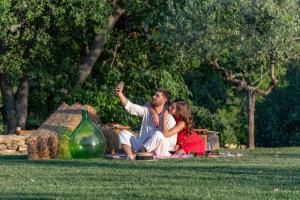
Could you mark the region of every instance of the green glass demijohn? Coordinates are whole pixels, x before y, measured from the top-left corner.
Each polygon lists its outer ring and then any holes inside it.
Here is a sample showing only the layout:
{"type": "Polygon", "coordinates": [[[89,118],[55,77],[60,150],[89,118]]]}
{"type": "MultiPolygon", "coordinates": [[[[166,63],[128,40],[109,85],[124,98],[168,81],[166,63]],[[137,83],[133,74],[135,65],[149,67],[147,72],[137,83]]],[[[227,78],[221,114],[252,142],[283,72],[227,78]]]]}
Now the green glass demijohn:
{"type": "Polygon", "coordinates": [[[70,142],[70,153],[73,159],[82,158],[97,158],[102,157],[106,149],[106,145],[104,136],[102,132],[91,122],[88,116],[88,112],[85,110],[83,110],[82,115],[82,119],[78,126],[75,129],[71,135],[70,142]]]}

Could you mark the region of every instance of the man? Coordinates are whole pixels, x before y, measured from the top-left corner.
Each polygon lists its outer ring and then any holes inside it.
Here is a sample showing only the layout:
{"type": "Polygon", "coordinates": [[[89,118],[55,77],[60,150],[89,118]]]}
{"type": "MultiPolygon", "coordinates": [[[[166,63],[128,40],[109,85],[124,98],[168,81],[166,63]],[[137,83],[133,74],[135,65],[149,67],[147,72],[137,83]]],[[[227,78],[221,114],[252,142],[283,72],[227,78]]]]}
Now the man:
{"type": "MultiPolygon", "coordinates": [[[[135,152],[142,150],[155,153],[158,156],[170,156],[169,151],[174,150],[176,143],[177,138],[177,134],[170,137],[165,137],[162,132],[162,113],[164,109],[165,104],[169,101],[170,97],[170,93],[165,89],[157,89],[151,101],[151,106],[159,116],[159,126],[155,126],[153,120],[153,116],[150,112],[148,106],[142,106],[132,103],[127,99],[123,93],[124,85],[123,81],[116,86],[116,92],[124,108],[132,115],[138,116],[143,118],[141,126],[139,138],[136,138],[133,134],[128,131],[120,131],[119,137],[120,145],[127,155],[127,159],[135,159],[135,152]],[[151,138],[151,142],[146,142],[150,140],[151,138]]],[[[176,123],[172,115],[169,114],[167,120],[167,125],[168,129],[173,128],[176,124],[176,123]]]]}

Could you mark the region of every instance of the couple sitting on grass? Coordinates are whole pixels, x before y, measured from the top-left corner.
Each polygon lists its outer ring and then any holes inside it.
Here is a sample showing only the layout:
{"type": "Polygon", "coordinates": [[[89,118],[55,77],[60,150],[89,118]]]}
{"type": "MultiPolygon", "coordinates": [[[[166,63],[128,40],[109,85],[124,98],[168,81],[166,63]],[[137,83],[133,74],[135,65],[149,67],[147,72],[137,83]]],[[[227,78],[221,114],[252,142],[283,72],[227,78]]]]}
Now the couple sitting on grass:
{"type": "Polygon", "coordinates": [[[205,151],[205,145],[203,139],[193,130],[193,120],[190,106],[187,102],[179,99],[174,100],[168,110],[163,109],[170,98],[170,93],[165,89],[157,89],[149,105],[143,106],[138,105],[131,102],[126,98],[123,92],[124,87],[124,83],[122,82],[116,86],[116,92],[122,104],[128,112],[132,115],[138,116],[143,118],[141,126],[139,139],[130,132],[125,130],[120,132],[119,137],[119,141],[122,148],[127,155],[126,159],[133,160],[136,152],[150,152],[159,157],[166,157],[171,156],[170,152],[175,151],[176,154],[182,154],[195,153],[199,156],[203,156],[205,151]]]}

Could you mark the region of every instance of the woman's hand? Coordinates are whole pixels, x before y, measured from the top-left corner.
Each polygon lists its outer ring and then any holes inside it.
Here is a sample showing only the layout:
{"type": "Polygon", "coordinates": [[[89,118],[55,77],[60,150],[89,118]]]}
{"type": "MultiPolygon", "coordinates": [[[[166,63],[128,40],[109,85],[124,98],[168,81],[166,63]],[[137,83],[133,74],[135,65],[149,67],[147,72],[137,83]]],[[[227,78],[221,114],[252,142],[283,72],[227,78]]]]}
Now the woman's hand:
{"type": "Polygon", "coordinates": [[[166,108],[163,112],[163,119],[167,119],[167,118],[169,114],[168,110],[166,108]]]}
{"type": "Polygon", "coordinates": [[[153,122],[156,127],[158,127],[160,122],[159,119],[159,117],[157,113],[155,114],[153,114],[153,122]]]}

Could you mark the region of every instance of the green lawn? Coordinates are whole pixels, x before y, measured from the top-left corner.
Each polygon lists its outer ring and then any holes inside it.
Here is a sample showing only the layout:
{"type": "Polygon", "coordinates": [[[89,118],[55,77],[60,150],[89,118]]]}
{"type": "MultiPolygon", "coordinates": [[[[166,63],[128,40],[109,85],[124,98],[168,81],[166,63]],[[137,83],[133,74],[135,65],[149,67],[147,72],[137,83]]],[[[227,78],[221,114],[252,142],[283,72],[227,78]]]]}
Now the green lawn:
{"type": "Polygon", "coordinates": [[[149,161],[122,161],[98,159],[88,160],[62,160],[30,161],[24,158],[0,157],[0,199],[15,199],[26,198],[31,199],[35,198],[44,199],[67,199],[71,198],[86,199],[231,199],[300,199],[300,148],[282,148],[278,149],[257,149],[253,151],[243,150],[244,156],[240,158],[233,157],[171,160],[149,161]]]}

